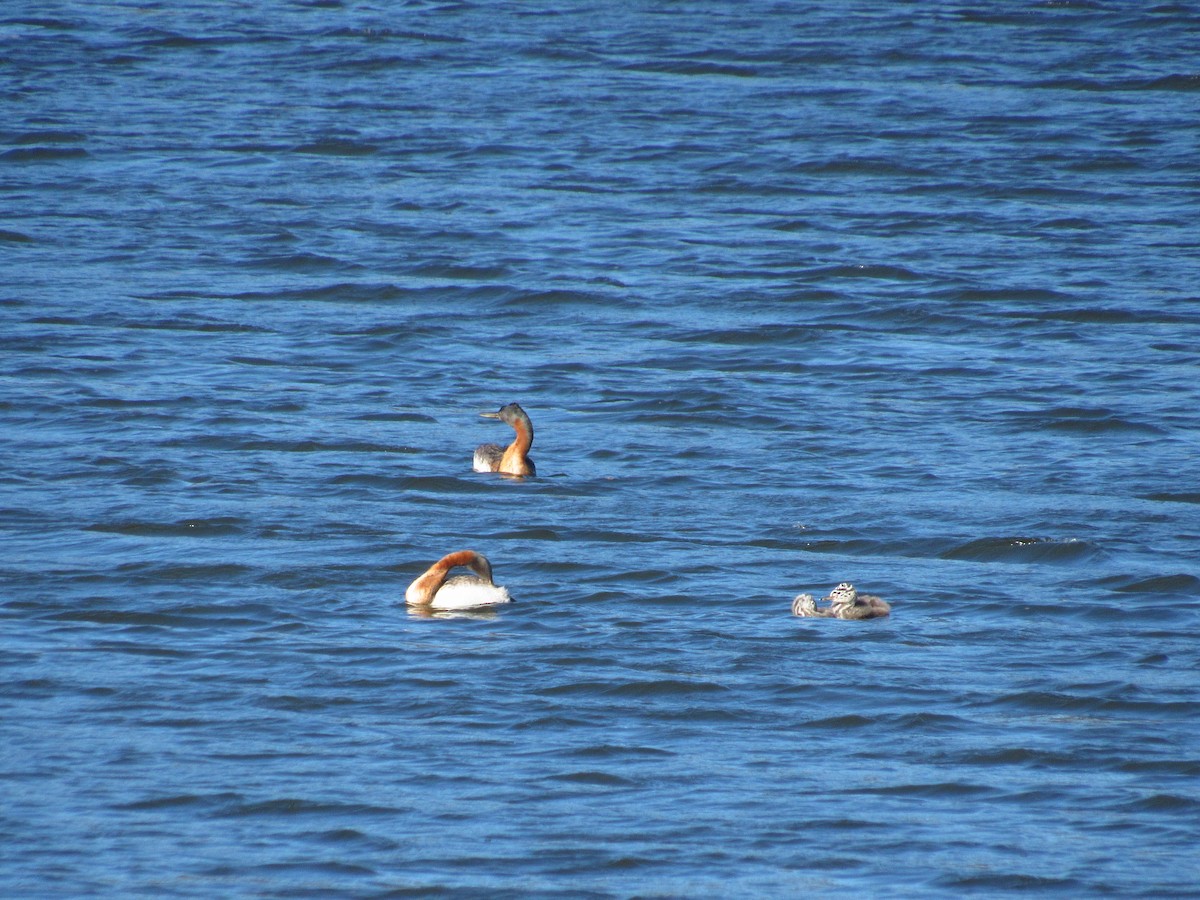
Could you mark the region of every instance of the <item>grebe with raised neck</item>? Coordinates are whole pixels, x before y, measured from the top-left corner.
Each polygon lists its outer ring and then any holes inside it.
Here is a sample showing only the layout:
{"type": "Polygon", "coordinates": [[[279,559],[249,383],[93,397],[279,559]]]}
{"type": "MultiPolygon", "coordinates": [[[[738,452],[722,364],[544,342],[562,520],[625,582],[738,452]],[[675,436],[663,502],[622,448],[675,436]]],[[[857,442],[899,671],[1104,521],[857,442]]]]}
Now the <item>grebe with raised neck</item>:
{"type": "Polygon", "coordinates": [[[532,476],[536,474],[535,464],[527,455],[533,441],[533,427],[530,418],[517,403],[509,403],[493,413],[480,413],[481,417],[498,419],[513,427],[516,438],[505,449],[494,443],[481,444],[474,452],[473,469],[477,472],[491,472],[519,476],[532,476]]]}
{"type": "Polygon", "coordinates": [[[462,550],[445,555],[408,586],[405,596],[407,604],[435,609],[467,609],[512,602],[507,589],[494,583],[491,564],[483,555],[471,550],[462,550]],[[469,568],[474,574],[448,577],[449,571],[458,566],[469,568]]]}
{"type": "Polygon", "coordinates": [[[841,582],[821,602],[829,601],[827,606],[818,606],[812,595],[807,593],[800,594],[793,600],[792,611],[794,615],[804,617],[830,617],[848,620],[862,620],[886,616],[890,614],[891,606],[877,595],[860,594],[850,582],[841,582]]]}

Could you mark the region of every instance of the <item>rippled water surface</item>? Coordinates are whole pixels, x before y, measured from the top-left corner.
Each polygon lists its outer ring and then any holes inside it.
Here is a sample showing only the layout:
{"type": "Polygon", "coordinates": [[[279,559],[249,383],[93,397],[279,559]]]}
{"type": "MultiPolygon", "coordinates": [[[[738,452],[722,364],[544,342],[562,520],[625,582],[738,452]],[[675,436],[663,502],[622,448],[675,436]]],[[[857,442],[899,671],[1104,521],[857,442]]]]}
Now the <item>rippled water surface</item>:
{"type": "Polygon", "coordinates": [[[0,11],[0,885],[4,896],[727,896],[1197,893],[1200,830],[1200,260],[1196,228],[1200,7],[1187,3],[374,2],[8,2],[0,11]],[[481,615],[429,619],[405,610],[403,588],[441,554],[468,547],[486,553],[518,602],[481,615]],[[470,471],[473,446],[509,433],[477,413],[513,400],[533,416],[538,478],[520,481],[470,471]],[[790,598],[844,579],[893,602],[891,618],[858,623],[791,617],[790,598]]]}

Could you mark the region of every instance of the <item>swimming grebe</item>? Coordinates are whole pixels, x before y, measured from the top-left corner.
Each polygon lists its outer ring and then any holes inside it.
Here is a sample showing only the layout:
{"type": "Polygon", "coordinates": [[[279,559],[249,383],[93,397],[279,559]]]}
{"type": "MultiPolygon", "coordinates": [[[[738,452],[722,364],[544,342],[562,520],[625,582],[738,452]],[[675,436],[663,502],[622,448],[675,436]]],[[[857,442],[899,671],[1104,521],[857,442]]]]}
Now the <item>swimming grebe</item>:
{"type": "Polygon", "coordinates": [[[473,469],[477,472],[493,472],[521,476],[532,476],[536,474],[535,465],[527,455],[533,441],[533,428],[530,418],[518,404],[510,403],[494,413],[481,413],[482,417],[498,419],[510,425],[516,433],[514,441],[505,449],[494,443],[481,444],[474,452],[473,469]]]}
{"type": "Polygon", "coordinates": [[[829,602],[832,609],[836,610],[853,606],[857,603],[858,592],[852,583],[846,582],[841,582],[825,597],[821,599],[829,602]]]}
{"type": "Polygon", "coordinates": [[[806,617],[828,617],[832,613],[827,609],[820,610],[816,607],[814,597],[808,593],[801,593],[793,600],[792,607],[792,613],[797,616],[806,617]]]}
{"type": "Polygon", "coordinates": [[[818,607],[811,594],[802,593],[793,600],[792,611],[794,615],[805,617],[832,617],[847,620],[862,620],[890,615],[890,604],[875,595],[860,594],[850,582],[842,582],[821,600],[830,602],[828,606],[818,607]]]}
{"type": "Polygon", "coordinates": [[[490,562],[482,555],[470,549],[447,554],[407,587],[405,597],[408,604],[425,606],[432,609],[465,609],[511,602],[511,597],[505,587],[494,584],[490,562]],[[472,570],[473,575],[460,575],[447,579],[449,570],[462,565],[472,570]]]}

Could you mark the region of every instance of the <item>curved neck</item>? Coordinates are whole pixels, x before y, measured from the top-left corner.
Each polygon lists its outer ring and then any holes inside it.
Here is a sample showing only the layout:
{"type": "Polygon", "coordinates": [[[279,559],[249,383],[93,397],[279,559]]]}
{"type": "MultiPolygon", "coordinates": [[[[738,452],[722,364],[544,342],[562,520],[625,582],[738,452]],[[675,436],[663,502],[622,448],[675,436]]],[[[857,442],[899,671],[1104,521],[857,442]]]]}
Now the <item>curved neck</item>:
{"type": "Polygon", "coordinates": [[[431,601],[445,582],[451,569],[457,566],[468,567],[482,578],[491,583],[490,565],[485,558],[473,551],[465,550],[446,555],[432,566],[409,586],[405,593],[406,601],[413,603],[427,603],[431,601]]]}
{"type": "Polygon", "coordinates": [[[523,455],[527,453],[532,445],[534,433],[531,421],[528,417],[524,416],[510,423],[515,432],[515,439],[509,446],[509,450],[515,450],[523,455]]]}

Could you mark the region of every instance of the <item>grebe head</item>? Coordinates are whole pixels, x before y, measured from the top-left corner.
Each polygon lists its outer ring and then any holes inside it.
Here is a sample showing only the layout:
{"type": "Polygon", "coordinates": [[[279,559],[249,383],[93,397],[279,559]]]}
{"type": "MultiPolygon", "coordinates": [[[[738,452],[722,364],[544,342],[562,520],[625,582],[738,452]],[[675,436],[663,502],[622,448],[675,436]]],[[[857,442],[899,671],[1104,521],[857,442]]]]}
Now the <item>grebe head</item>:
{"type": "Polygon", "coordinates": [[[480,413],[481,417],[496,419],[500,420],[511,426],[517,421],[528,423],[529,417],[518,403],[509,403],[495,412],[486,412],[480,413]]]}
{"type": "Polygon", "coordinates": [[[464,565],[485,581],[489,583],[494,583],[491,563],[486,557],[479,553],[473,552],[473,557],[464,564],[464,565]]]}
{"type": "Polygon", "coordinates": [[[835,605],[853,605],[857,600],[857,592],[852,583],[846,582],[841,582],[831,592],[827,598],[835,605]]]}
{"type": "Polygon", "coordinates": [[[794,598],[791,609],[794,615],[799,616],[817,616],[818,612],[813,595],[806,593],[801,593],[794,598]]]}

